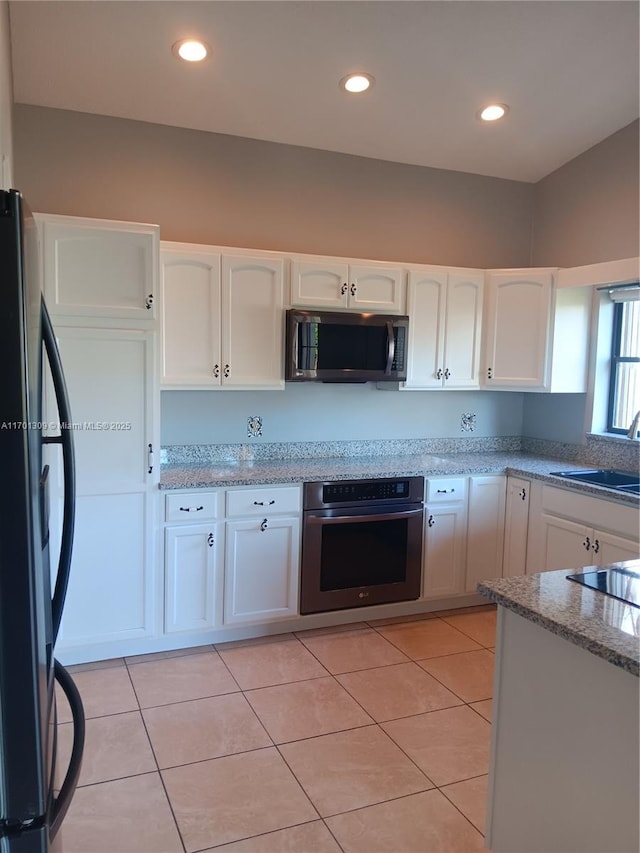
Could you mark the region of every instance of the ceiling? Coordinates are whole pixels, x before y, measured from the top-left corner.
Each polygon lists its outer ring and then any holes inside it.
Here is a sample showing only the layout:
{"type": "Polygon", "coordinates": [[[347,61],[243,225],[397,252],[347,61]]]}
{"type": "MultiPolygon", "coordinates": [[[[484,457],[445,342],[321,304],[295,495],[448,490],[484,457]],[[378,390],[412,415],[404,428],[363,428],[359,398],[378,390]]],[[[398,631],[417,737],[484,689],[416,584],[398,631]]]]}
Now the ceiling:
{"type": "Polygon", "coordinates": [[[638,117],[638,3],[633,0],[550,0],[546,2],[471,0],[467,2],[332,0],[196,2],[166,0],[71,2],[13,0],[10,12],[15,101],[310,147],[399,162],[535,182],[638,117]],[[172,43],[189,36],[201,37],[213,47],[211,57],[199,67],[180,62],[171,54],[172,43]],[[367,94],[350,97],[339,89],[338,80],[351,71],[367,71],[377,79],[367,94]],[[495,124],[480,123],[475,115],[481,106],[496,101],[510,105],[510,115],[495,124]]]}

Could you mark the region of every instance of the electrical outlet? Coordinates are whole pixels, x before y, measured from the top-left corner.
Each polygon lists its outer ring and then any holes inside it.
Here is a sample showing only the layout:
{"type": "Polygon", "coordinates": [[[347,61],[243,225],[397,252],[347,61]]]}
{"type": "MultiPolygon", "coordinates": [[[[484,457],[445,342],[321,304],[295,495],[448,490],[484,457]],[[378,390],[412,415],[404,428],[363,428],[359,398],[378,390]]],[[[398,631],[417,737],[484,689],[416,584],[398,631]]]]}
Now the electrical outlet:
{"type": "Polygon", "coordinates": [[[261,416],[249,416],[247,419],[247,436],[251,438],[254,437],[261,437],[263,433],[262,432],[262,428],[263,424],[261,416]]]}
{"type": "Polygon", "coordinates": [[[476,413],[462,413],[461,418],[461,431],[468,431],[472,432],[475,430],[476,422],[476,413]]]}

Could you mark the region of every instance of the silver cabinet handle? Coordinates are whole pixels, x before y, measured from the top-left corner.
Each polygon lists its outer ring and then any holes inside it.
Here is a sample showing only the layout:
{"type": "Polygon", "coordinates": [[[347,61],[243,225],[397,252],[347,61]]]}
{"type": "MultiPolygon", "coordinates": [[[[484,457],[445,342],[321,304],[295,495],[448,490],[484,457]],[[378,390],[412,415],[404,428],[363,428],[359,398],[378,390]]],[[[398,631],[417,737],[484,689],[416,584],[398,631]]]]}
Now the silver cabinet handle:
{"type": "Polygon", "coordinates": [[[209,547],[213,547],[215,542],[215,541],[214,537],[212,533],[209,533],[207,538],[207,542],[209,546],[209,547]]]}
{"type": "Polygon", "coordinates": [[[194,507],[196,506],[188,507],[179,507],[180,512],[181,511],[188,512],[196,512],[201,511],[205,508],[201,505],[201,506],[194,507]]]}
{"type": "Polygon", "coordinates": [[[148,445],[148,474],[151,474],[153,470],[153,450],[152,445],[150,442],[148,445]]]}
{"type": "Polygon", "coordinates": [[[452,487],[451,489],[438,489],[437,488],[436,493],[442,494],[453,493],[455,492],[455,488],[452,487]]]}
{"type": "Polygon", "coordinates": [[[586,537],[583,543],[583,545],[587,551],[590,550],[591,546],[591,542],[589,537],[586,537]]]}
{"type": "Polygon", "coordinates": [[[433,515],[430,515],[428,519],[428,527],[430,528],[434,526],[435,522],[433,515]]]}
{"type": "Polygon", "coordinates": [[[262,533],[263,532],[267,529],[268,525],[268,521],[265,517],[260,525],[260,529],[262,533]]]}
{"type": "Polygon", "coordinates": [[[353,296],[357,295],[356,294],[357,288],[355,283],[351,283],[350,290],[350,294],[353,296]]]}
{"type": "Polygon", "coordinates": [[[220,374],[220,368],[218,364],[215,364],[213,368],[213,375],[215,378],[219,378],[220,374]]]}
{"type": "Polygon", "coordinates": [[[145,303],[145,309],[150,310],[153,304],[154,300],[153,294],[149,294],[146,298],[145,303]]]}
{"type": "Polygon", "coordinates": [[[445,368],[444,373],[444,377],[445,379],[449,379],[451,375],[449,369],[447,368],[445,368]]]}
{"type": "Polygon", "coordinates": [[[254,505],[259,506],[263,506],[268,505],[266,506],[271,506],[275,503],[275,499],[274,499],[267,502],[263,501],[253,501],[254,505]]]}
{"type": "Polygon", "coordinates": [[[223,371],[223,374],[224,378],[229,378],[230,372],[230,368],[229,364],[225,364],[223,371]]]}
{"type": "Polygon", "coordinates": [[[438,380],[442,379],[443,373],[441,369],[439,368],[436,373],[436,377],[438,380]]]}
{"type": "Polygon", "coordinates": [[[597,554],[599,552],[600,548],[600,544],[598,539],[595,539],[592,548],[593,552],[597,554]]]}
{"type": "Polygon", "coordinates": [[[524,501],[526,500],[526,492],[525,488],[522,488],[519,493],[519,496],[523,502],[524,501]]]}
{"type": "Polygon", "coordinates": [[[492,374],[493,370],[490,366],[487,370],[487,379],[492,379],[492,374]]]}
{"type": "Polygon", "coordinates": [[[341,290],[341,295],[345,295],[347,293],[348,287],[347,283],[345,281],[342,285],[341,290]]]}

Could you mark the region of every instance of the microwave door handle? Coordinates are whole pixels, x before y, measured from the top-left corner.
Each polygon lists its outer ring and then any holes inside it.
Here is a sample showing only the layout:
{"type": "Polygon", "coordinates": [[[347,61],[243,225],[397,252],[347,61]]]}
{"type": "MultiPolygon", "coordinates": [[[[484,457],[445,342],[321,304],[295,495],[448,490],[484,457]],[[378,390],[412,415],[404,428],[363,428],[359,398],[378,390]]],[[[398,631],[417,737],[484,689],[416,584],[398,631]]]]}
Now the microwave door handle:
{"type": "Polygon", "coordinates": [[[395,338],[393,329],[393,325],[391,321],[386,321],[387,333],[387,360],[385,370],[385,375],[390,375],[395,354],[395,338]]]}

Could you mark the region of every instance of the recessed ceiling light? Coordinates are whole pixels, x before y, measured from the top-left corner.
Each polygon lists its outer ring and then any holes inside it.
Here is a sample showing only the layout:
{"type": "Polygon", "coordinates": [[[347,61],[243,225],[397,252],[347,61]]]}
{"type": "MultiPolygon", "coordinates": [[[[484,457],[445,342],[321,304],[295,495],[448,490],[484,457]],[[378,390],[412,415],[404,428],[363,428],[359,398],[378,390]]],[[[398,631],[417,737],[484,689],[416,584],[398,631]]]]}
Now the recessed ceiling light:
{"type": "Polygon", "coordinates": [[[174,44],[172,49],[175,55],[188,62],[199,62],[205,59],[209,52],[209,48],[204,42],[193,39],[185,39],[174,44]]]}
{"type": "Polygon", "coordinates": [[[353,73],[342,78],[339,83],[339,87],[350,93],[361,93],[369,89],[375,81],[374,77],[363,72],[353,73]]]}
{"type": "Polygon", "coordinates": [[[506,115],[509,110],[508,106],[504,104],[490,104],[482,109],[478,114],[479,118],[485,121],[491,122],[500,119],[506,115]]]}

